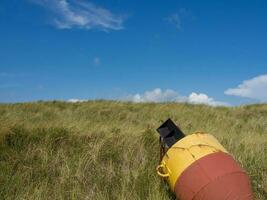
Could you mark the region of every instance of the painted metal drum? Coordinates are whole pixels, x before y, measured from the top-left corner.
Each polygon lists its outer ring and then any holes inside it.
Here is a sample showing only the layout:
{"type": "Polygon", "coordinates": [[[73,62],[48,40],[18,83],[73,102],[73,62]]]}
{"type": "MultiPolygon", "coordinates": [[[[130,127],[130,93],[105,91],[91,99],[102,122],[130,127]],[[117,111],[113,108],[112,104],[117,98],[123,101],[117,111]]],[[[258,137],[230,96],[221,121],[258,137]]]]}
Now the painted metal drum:
{"type": "Polygon", "coordinates": [[[163,157],[161,162],[157,169],[157,173],[166,180],[172,190],[180,200],[253,200],[252,192],[249,178],[245,172],[233,158],[213,136],[202,132],[198,132],[184,137],[170,147],[163,157]]]}

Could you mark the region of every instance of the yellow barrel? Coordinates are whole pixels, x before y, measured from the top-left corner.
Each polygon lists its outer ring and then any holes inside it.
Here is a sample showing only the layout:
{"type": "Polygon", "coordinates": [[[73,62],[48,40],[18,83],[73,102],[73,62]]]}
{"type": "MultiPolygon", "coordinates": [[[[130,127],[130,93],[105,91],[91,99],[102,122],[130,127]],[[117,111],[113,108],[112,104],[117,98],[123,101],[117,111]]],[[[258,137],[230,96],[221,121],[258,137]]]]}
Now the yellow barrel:
{"type": "Polygon", "coordinates": [[[162,159],[157,168],[158,175],[165,179],[169,185],[171,189],[176,195],[178,199],[183,200],[253,200],[253,196],[249,178],[246,173],[234,159],[218,141],[211,135],[201,132],[197,132],[188,136],[184,135],[178,127],[169,119],[157,130],[161,136],[161,140],[167,148],[167,151],[164,150],[162,159]]]}
{"type": "Polygon", "coordinates": [[[201,132],[197,132],[187,136],[183,138],[177,142],[167,151],[162,160],[160,164],[157,168],[158,175],[166,179],[166,180],[170,186],[172,191],[174,191],[176,182],[184,170],[197,160],[203,157],[213,153],[221,151],[227,153],[226,149],[215,139],[212,135],[201,132]]]}

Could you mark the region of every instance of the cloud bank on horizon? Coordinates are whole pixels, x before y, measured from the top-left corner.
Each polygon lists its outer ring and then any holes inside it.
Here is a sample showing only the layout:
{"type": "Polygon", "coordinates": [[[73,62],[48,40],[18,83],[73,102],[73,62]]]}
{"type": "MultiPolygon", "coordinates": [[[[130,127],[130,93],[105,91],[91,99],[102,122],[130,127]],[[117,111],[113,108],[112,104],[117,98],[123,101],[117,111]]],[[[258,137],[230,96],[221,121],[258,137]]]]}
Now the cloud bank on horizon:
{"type": "Polygon", "coordinates": [[[227,95],[231,95],[240,97],[244,97],[257,100],[261,102],[266,102],[267,100],[267,74],[263,74],[263,75],[258,76],[251,79],[247,80],[244,81],[235,88],[231,88],[227,89],[224,93],[227,95]]]}
{"type": "MultiPolygon", "coordinates": [[[[137,103],[141,103],[152,102],[156,103],[165,102],[185,102],[193,104],[203,104],[213,106],[229,106],[231,105],[225,102],[215,101],[214,99],[203,93],[198,93],[192,92],[188,97],[179,95],[178,92],[174,91],[175,90],[169,89],[163,90],[159,88],[156,88],[150,91],[146,91],[142,94],[129,95],[118,100],[127,101],[129,101],[137,103]]],[[[78,103],[88,101],[84,99],[70,99],[66,102],[73,103],[78,103]]]]}
{"type": "Polygon", "coordinates": [[[78,103],[88,101],[84,99],[70,99],[68,100],[67,101],[67,102],[72,103],[78,103]]]}
{"type": "Polygon", "coordinates": [[[184,96],[177,94],[179,93],[171,89],[169,89],[163,90],[159,88],[150,91],[146,91],[142,94],[129,95],[126,99],[128,101],[132,101],[137,103],[146,102],[156,102],[154,103],[161,102],[186,102],[194,104],[204,104],[212,106],[228,106],[231,105],[225,102],[217,101],[216,101],[212,98],[207,95],[208,94],[192,92],[189,96],[184,96]]]}
{"type": "MultiPolygon", "coordinates": [[[[199,93],[193,92],[188,96],[182,96],[177,92],[171,89],[162,90],[161,88],[154,88],[156,89],[146,91],[142,94],[136,93],[138,94],[130,95],[119,100],[130,101],[137,103],[153,102],[157,103],[162,102],[185,102],[193,104],[203,104],[213,106],[230,106],[230,104],[226,102],[218,101],[204,93],[199,93]]],[[[231,95],[240,97],[244,97],[257,100],[261,102],[267,102],[267,73],[262,75],[258,76],[248,80],[246,80],[235,88],[230,88],[223,92],[227,95],[231,95]]],[[[78,99],[69,99],[68,102],[74,103],[87,101],[83,99],[82,100],[78,99]]]]}
{"type": "Polygon", "coordinates": [[[87,1],[81,0],[68,0],[70,1],[64,0],[30,0],[31,2],[41,6],[47,10],[52,13],[52,23],[56,28],[61,29],[69,29],[73,28],[88,29],[86,30],[93,29],[97,29],[106,31],[111,30],[119,30],[123,29],[124,17],[114,14],[107,9],[99,7],[92,3],[87,1]]]}
{"type": "MultiPolygon", "coordinates": [[[[170,101],[187,102],[195,104],[205,104],[213,106],[229,106],[230,104],[226,102],[217,101],[210,97],[206,94],[202,93],[197,93],[193,92],[187,97],[178,95],[178,93],[170,89],[164,91],[158,88],[151,91],[147,91],[143,94],[139,94],[131,95],[128,100],[135,102],[163,102],[170,101]]],[[[255,100],[262,102],[267,102],[267,74],[263,74],[255,77],[251,79],[244,81],[235,88],[230,88],[224,91],[224,94],[233,96],[249,98],[255,100]]]]}

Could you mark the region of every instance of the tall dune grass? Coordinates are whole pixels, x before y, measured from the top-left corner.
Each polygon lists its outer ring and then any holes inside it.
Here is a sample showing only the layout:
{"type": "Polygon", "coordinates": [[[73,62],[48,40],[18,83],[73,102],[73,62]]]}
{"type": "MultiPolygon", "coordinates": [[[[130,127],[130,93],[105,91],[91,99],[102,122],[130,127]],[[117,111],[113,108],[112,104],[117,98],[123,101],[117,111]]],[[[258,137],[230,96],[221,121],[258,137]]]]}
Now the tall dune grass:
{"type": "Polygon", "coordinates": [[[202,105],[195,105],[172,103],[155,104],[151,103],[138,104],[107,101],[94,101],[78,103],[54,102],[25,103],[19,104],[0,104],[0,198],[8,200],[23,199],[41,200],[52,199],[91,199],[102,200],[111,199],[118,200],[139,199],[164,200],[175,199],[165,183],[156,175],[155,168],[159,160],[159,153],[158,136],[155,130],[161,123],[161,121],[171,117],[182,129],[185,133],[189,134],[195,131],[203,131],[213,134],[234,156],[246,170],[251,178],[255,196],[255,200],[262,200],[267,199],[267,105],[254,105],[229,108],[223,107],[216,108],[202,105]]]}

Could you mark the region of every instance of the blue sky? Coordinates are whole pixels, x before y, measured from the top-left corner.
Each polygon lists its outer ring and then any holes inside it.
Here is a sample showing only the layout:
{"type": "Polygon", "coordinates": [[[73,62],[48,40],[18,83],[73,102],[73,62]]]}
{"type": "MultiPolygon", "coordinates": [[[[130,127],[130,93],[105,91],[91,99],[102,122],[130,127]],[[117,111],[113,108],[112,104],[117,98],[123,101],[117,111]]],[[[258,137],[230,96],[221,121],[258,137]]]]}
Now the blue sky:
{"type": "Polygon", "coordinates": [[[0,0],[0,102],[19,102],[41,100],[59,100],[114,99],[131,100],[137,102],[185,101],[193,103],[205,103],[211,105],[238,105],[246,103],[267,102],[267,2],[263,0],[239,1],[202,1],[156,0],[152,1],[112,0],[93,1],[77,0],[0,0]]]}

